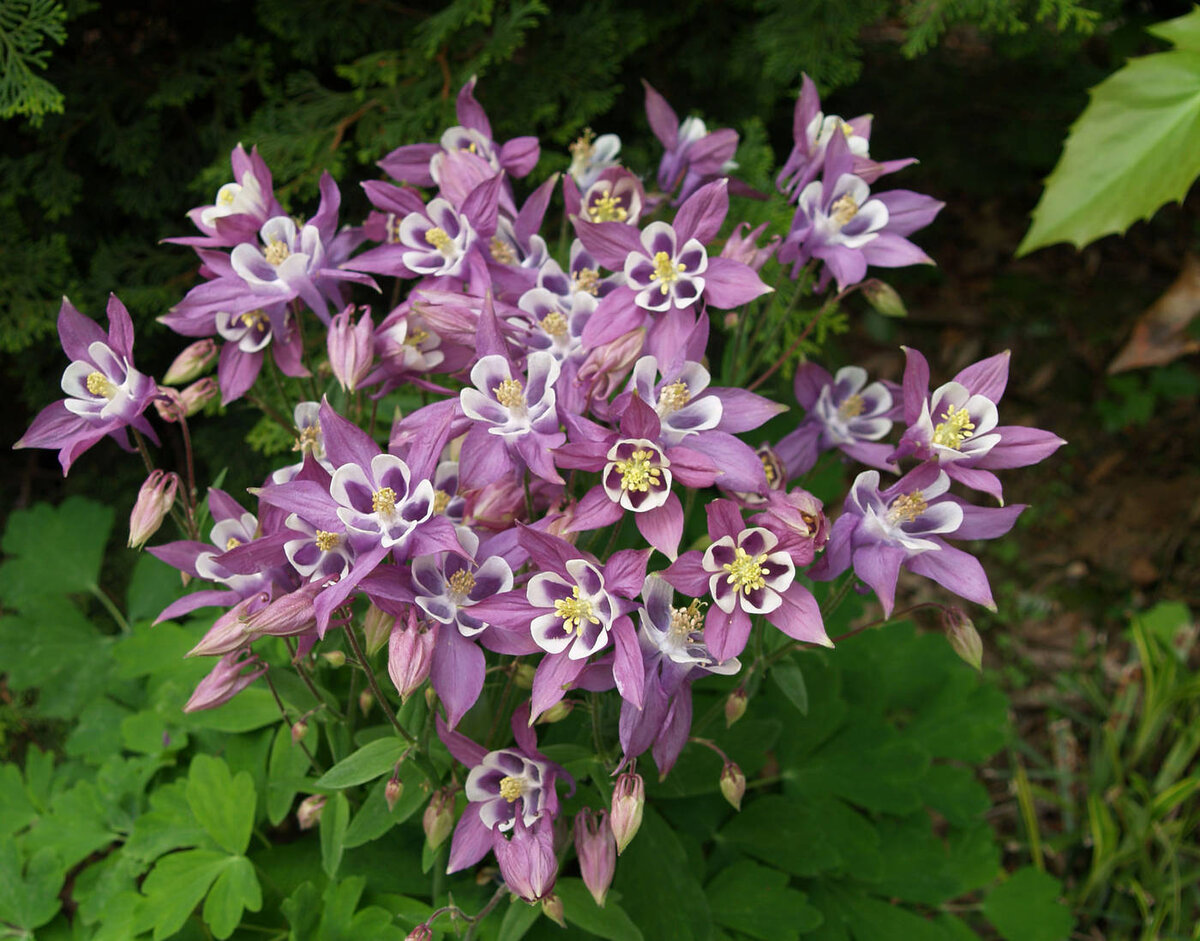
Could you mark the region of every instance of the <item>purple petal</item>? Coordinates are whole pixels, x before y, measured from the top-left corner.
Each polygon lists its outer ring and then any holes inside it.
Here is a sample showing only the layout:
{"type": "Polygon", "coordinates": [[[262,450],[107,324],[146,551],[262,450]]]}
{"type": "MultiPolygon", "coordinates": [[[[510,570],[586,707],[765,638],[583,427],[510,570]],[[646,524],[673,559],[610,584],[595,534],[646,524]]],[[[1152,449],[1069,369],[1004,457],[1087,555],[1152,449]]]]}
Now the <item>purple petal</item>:
{"type": "Polygon", "coordinates": [[[690,685],[684,684],[673,698],[659,734],[653,746],[652,753],[661,778],[670,772],[690,734],[692,721],[692,699],[690,685]]]}
{"type": "Polygon", "coordinates": [[[627,616],[620,616],[613,624],[611,629],[615,647],[615,656],[613,666],[613,674],[617,689],[623,699],[641,710],[644,700],[645,670],[637,636],[631,619],[627,616]]]}
{"type": "Polygon", "coordinates": [[[71,361],[89,359],[88,348],[91,344],[97,342],[108,344],[109,338],[96,322],[81,314],[64,296],[58,318],[58,330],[62,347],[71,361]]]}
{"type": "Polygon", "coordinates": [[[561,700],[587,663],[586,659],[572,660],[565,651],[559,654],[547,654],[539,665],[534,676],[530,704],[532,722],[546,710],[561,700]]]}
{"type": "Polygon", "coordinates": [[[464,127],[478,131],[486,138],[492,138],[492,129],[485,111],[472,94],[477,81],[476,77],[472,76],[459,92],[456,102],[456,112],[459,123],[464,127]]]}
{"type": "Polygon", "coordinates": [[[833,377],[824,369],[812,361],[804,364],[797,369],[794,381],[794,393],[798,402],[806,411],[810,411],[817,401],[823,388],[833,383],[833,377]]]}
{"type": "Polygon", "coordinates": [[[610,592],[632,599],[641,591],[646,575],[646,569],[650,553],[648,549],[639,550],[625,549],[612,553],[604,569],[605,585],[610,592]]]}
{"type": "Polygon", "coordinates": [[[751,621],[749,614],[744,611],[740,605],[736,605],[732,613],[727,614],[714,604],[709,609],[706,618],[704,634],[705,642],[710,652],[717,661],[724,661],[739,655],[744,648],[750,631],[751,621]]]}
{"type": "Polygon", "coordinates": [[[537,164],[540,154],[538,138],[530,136],[524,136],[511,139],[501,147],[498,157],[501,167],[510,175],[515,178],[520,178],[529,174],[537,164]]]}
{"type": "Polygon", "coordinates": [[[703,566],[703,555],[697,551],[687,551],[661,573],[663,579],[684,594],[693,598],[702,597],[706,592],[710,574],[703,566]]]}
{"type": "Polygon", "coordinates": [[[107,306],[107,313],[109,321],[109,346],[119,355],[131,359],[134,336],[132,321],[124,305],[115,294],[110,294],[107,306]]]}
{"type": "Polygon", "coordinates": [[[957,530],[952,534],[954,539],[964,539],[968,540],[997,538],[1009,532],[1026,505],[1015,504],[997,508],[975,506],[955,497],[949,497],[962,508],[963,518],[957,530]]]}
{"type": "MultiPolygon", "coordinates": [[[[706,506],[707,520],[707,529],[710,537],[714,540],[727,536],[735,539],[745,526],[740,510],[733,501],[726,499],[719,499],[711,502],[706,506]]],[[[720,657],[721,661],[728,658],[720,657]]]]}
{"type": "Polygon", "coordinates": [[[950,478],[970,488],[986,493],[996,499],[998,503],[1003,503],[1002,484],[996,475],[987,470],[961,466],[963,462],[948,462],[943,468],[950,478]]]}
{"type": "Polygon", "coordinates": [[[483,652],[475,643],[464,637],[455,629],[440,629],[433,654],[430,676],[432,684],[439,698],[445,705],[450,728],[455,727],[463,715],[475,704],[483,687],[486,665],[483,652]]]}
{"type": "Polygon", "coordinates": [[[378,445],[362,430],[336,413],[324,398],[319,411],[321,430],[324,437],[326,452],[335,468],[345,464],[353,464],[365,468],[371,465],[371,459],[381,454],[378,445]]]}
{"type": "Polygon", "coordinates": [[[684,517],[681,503],[676,493],[671,493],[663,505],[646,512],[636,514],[635,518],[639,531],[650,545],[661,552],[672,561],[676,559],[679,545],[683,533],[684,517]]]}
{"type": "MultiPolygon", "coordinates": [[[[729,209],[728,181],[723,178],[704,185],[688,198],[679,209],[673,224],[679,245],[683,245],[692,237],[707,245],[716,236],[729,209]]],[[[694,143],[688,154],[690,160],[695,164],[695,155],[700,145],[694,143]]],[[[705,142],[713,140],[720,132],[715,132],[706,138],[705,142]]],[[[736,132],[730,131],[733,135],[736,148],[736,132]]],[[[710,270],[715,259],[709,259],[710,270]]]]}
{"type": "Polygon", "coordinates": [[[704,274],[705,284],[704,295],[707,302],[713,307],[727,309],[739,307],[760,296],[774,290],[763,282],[755,270],[742,262],[717,256],[709,259],[708,267],[704,274]]]}
{"type": "Polygon", "coordinates": [[[873,198],[883,203],[888,209],[887,231],[902,236],[907,236],[931,223],[946,204],[929,196],[905,190],[893,190],[872,195],[873,198]]]}
{"type": "Polygon", "coordinates": [[[872,589],[882,604],[885,616],[890,616],[894,603],[894,595],[900,567],[907,557],[907,551],[893,546],[878,545],[859,548],[853,555],[853,564],[856,575],[872,589]]]}
{"type": "Polygon", "coordinates": [[[966,367],[955,376],[954,380],[964,386],[970,393],[982,395],[997,404],[1003,396],[1008,380],[1011,351],[1006,351],[984,359],[966,367]]]}
{"type": "Polygon", "coordinates": [[[576,508],[567,531],[572,532],[590,531],[614,525],[621,519],[625,512],[621,506],[610,499],[602,486],[596,485],[580,501],[576,508]]]}
{"type": "MultiPolygon", "coordinates": [[[[916,264],[934,264],[933,260],[920,248],[902,236],[887,231],[883,231],[861,248],[861,256],[867,264],[878,267],[904,267],[916,264]]],[[[861,276],[854,281],[861,280],[861,276]]]]}
{"type": "Polygon", "coordinates": [[[667,150],[673,149],[677,145],[679,123],[677,115],[661,94],[643,80],[645,92],[645,107],[649,123],[654,134],[667,150]]]}
{"type": "Polygon", "coordinates": [[[482,822],[479,815],[481,804],[470,802],[466,807],[457,824],[453,835],[447,869],[448,874],[473,866],[485,857],[492,847],[492,833],[482,822]]]}
{"type": "Polygon", "coordinates": [[[905,423],[911,425],[918,421],[929,393],[930,372],[927,360],[917,349],[902,346],[906,356],[906,363],[902,386],[903,390],[904,410],[903,414],[905,423]]]}
{"type": "Polygon", "coordinates": [[[921,553],[908,561],[907,568],[916,573],[932,579],[958,596],[996,610],[985,571],[975,557],[959,549],[944,545],[940,550],[921,553]]]}
{"type": "Polygon", "coordinates": [[[482,762],[487,753],[486,749],[460,733],[453,731],[447,727],[439,714],[436,718],[437,733],[439,737],[453,756],[457,760],[468,768],[472,768],[482,762]]]}
{"type": "Polygon", "coordinates": [[[239,349],[237,343],[225,343],[221,351],[218,368],[218,382],[221,392],[222,405],[226,405],[242,397],[253,385],[260,371],[264,357],[263,350],[247,353],[239,349]]]}
{"type": "Polygon", "coordinates": [[[993,470],[1029,466],[1037,463],[1054,453],[1057,449],[1066,444],[1065,440],[1048,431],[1020,426],[1000,426],[993,430],[1001,435],[1000,441],[974,466],[993,470]]]}
{"type": "Polygon", "coordinates": [[[769,616],[768,620],[787,636],[797,640],[829,647],[833,646],[824,628],[819,606],[811,593],[801,585],[793,583],[780,595],[784,603],[769,616]]]}
{"type": "Polygon", "coordinates": [[[748,492],[764,492],[768,487],[761,459],[755,451],[739,439],[723,432],[713,430],[695,436],[688,443],[693,448],[710,456],[722,473],[718,480],[719,485],[730,490],[748,492]]]}
{"type": "Polygon", "coordinates": [[[634,227],[620,222],[606,222],[592,223],[574,217],[572,221],[577,235],[584,246],[603,266],[614,271],[623,271],[629,254],[643,254],[643,248],[638,230],[634,227]]]}
{"type": "Polygon", "coordinates": [[[710,388],[707,393],[721,401],[723,408],[721,420],[717,427],[720,431],[736,434],[751,430],[758,427],[774,417],[788,411],[788,407],[746,390],[730,388],[710,388]]]}
{"type": "Polygon", "coordinates": [[[162,611],[155,620],[156,624],[205,607],[229,607],[241,600],[240,596],[236,592],[223,590],[200,590],[175,601],[162,611]]]}

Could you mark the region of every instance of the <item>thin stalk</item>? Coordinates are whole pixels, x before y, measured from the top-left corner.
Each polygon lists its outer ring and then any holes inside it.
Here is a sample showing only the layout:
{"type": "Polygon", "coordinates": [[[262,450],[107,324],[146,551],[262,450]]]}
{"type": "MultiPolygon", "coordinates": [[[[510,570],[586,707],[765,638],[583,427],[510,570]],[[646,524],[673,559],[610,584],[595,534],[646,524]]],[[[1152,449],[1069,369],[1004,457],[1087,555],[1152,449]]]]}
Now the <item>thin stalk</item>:
{"type": "MultiPolygon", "coordinates": [[[[264,676],[282,717],[290,727],[292,723],[285,706],[271,677],[269,669],[264,676]]],[[[308,759],[312,767],[319,775],[324,773],[324,767],[316,758],[302,739],[297,742],[308,759]]]]}
{"type": "Polygon", "coordinates": [[[396,731],[409,743],[415,745],[417,742],[416,738],[403,727],[379,685],[370,666],[365,654],[360,645],[351,624],[345,624],[343,628],[350,646],[354,653],[355,657],[363,669],[372,692],[389,721],[396,731]]]}
{"type": "Polygon", "coordinates": [[[345,721],[346,717],[336,710],[330,707],[315,685],[311,677],[300,661],[292,638],[288,637],[285,641],[289,650],[291,662],[298,674],[318,703],[328,709],[340,721],[345,721]]]}
{"type": "Polygon", "coordinates": [[[131,627],[110,597],[97,584],[92,584],[88,586],[89,592],[98,600],[118,625],[123,634],[132,634],[131,627]]]}

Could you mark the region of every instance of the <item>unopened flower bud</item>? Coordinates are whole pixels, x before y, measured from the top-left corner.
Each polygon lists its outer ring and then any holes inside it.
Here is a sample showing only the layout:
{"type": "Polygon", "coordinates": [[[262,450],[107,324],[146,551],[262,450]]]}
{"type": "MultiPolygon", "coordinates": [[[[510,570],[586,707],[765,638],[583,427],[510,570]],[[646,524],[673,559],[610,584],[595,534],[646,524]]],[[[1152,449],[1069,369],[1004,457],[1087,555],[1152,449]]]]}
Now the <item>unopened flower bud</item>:
{"type": "Polygon", "coordinates": [[[561,927],[565,929],[566,925],[564,914],[564,908],[562,900],[556,895],[552,894],[545,897],[541,900],[542,913],[561,927]]]}
{"type": "Polygon", "coordinates": [[[614,875],[616,862],[616,844],[605,811],[594,812],[589,808],[585,808],[576,815],[574,823],[574,843],[583,880],[598,906],[604,906],[607,893],[614,875]]]}
{"type": "Polygon", "coordinates": [[[157,531],[174,503],[179,480],[176,474],[154,469],[141,487],[130,517],[128,547],[140,549],[157,531]]]}
{"type": "Polygon", "coordinates": [[[727,728],[731,726],[745,715],[748,703],[748,696],[744,686],[739,686],[726,699],[724,710],[727,728]]]}
{"type": "Polygon", "coordinates": [[[186,656],[223,656],[249,644],[252,638],[247,634],[247,623],[253,612],[266,607],[269,597],[265,591],[247,597],[218,617],[213,626],[189,652],[186,656]]]}
{"type": "Polygon", "coordinates": [[[425,687],[424,695],[427,706],[430,710],[435,709],[437,704],[437,693],[431,685],[425,687]]]}
{"type": "Polygon", "coordinates": [[[369,714],[375,703],[375,697],[371,691],[368,689],[362,692],[359,697],[358,703],[361,713],[365,717],[369,714]]]}
{"type": "Polygon", "coordinates": [[[353,305],[349,305],[332,319],[328,332],[327,343],[331,370],[344,390],[353,393],[370,371],[374,354],[374,330],[369,308],[361,308],[361,315],[357,324],[351,324],[350,318],[355,309],[353,305]]]}
{"type": "Polygon", "coordinates": [[[303,718],[292,725],[291,730],[291,738],[293,745],[297,744],[305,738],[309,729],[307,722],[303,718]]]}
{"type": "Polygon", "coordinates": [[[509,838],[493,836],[493,851],[506,884],[511,892],[532,903],[547,897],[553,890],[557,874],[557,860],[554,848],[554,826],[548,813],[542,813],[531,826],[525,826],[523,813],[516,813],[509,838]]]}
{"type": "Polygon", "coordinates": [[[642,822],[644,803],[644,785],[642,777],[638,773],[625,772],[618,776],[614,789],[609,820],[611,830],[616,841],[618,855],[622,853],[635,836],[642,822]]]}
{"type": "Polygon", "coordinates": [[[573,702],[562,700],[547,709],[536,719],[536,724],[553,724],[567,717],[574,708],[573,702]]]}
{"type": "Polygon", "coordinates": [[[722,795],[736,810],[740,811],[740,807],[746,786],[746,778],[738,765],[733,762],[726,762],[722,770],[719,784],[722,795]]]}
{"type": "Polygon", "coordinates": [[[398,619],[392,630],[388,645],[388,673],[402,700],[406,701],[411,694],[424,683],[429,674],[437,631],[437,624],[429,625],[418,622],[414,608],[410,607],[406,623],[402,627],[398,619]]]}
{"type": "Polygon", "coordinates": [[[945,607],[941,610],[944,630],[952,648],[958,656],[977,670],[981,670],[983,649],[982,641],[972,621],[961,608],[954,607],[945,607]]]}
{"type": "Polygon", "coordinates": [[[180,397],[185,416],[189,417],[197,413],[212,399],[216,397],[219,391],[218,383],[210,377],[205,377],[184,388],[180,393],[180,397]]]}
{"type": "Polygon", "coordinates": [[[336,650],[321,653],[321,657],[331,666],[335,668],[341,668],[346,662],[346,657],[343,651],[336,650]]]}
{"type": "Polygon", "coordinates": [[[326,801],[326,795],[317,794],[307,797],[302,801],[297,810],[297,821],[301,830],[310,829],[319,823],[326,801]]]}
{"type": "Polygon", "coordinates": [[[728,238],[721,252],[721,257],[739,261],[758,271],[775,252],[781,239],[780,235],[774,235],[761,249],[757,245],[757,241],[762,235],[769,223],[763,223],[747,233],[749,222],[741,222],[735,228],[728,238]]]}
{"type": "Polygon", "coordinates": [[[514,685],[521,689],[530,690],[532,686],[535,669],[532,665],[525,663],[521,663],[516,666],[513,676],[514,685]]]}
{"type": "Polygon", "coordinates": [[[315,596],[321,589],[321,582],[308,582],[296,590],[277,598],[247,619],[246,630],[248,636],[254,638],[262,636],[294,636],[308,632],[316,627],[315,596]]]}
{"type": "Polygon", "coordinates": [[[388,781],[385,787],[384,797],[388,807],[389,812],[393,812],[397,803],[402,795],[403,791],[403,782],[394,774],[388,781]]]}
{"type": "Polygon", "coordinates": [[[215,341],[211,338],[204,338],[189,345],[175,359],[164,376],[162,382],[168,385],[180,385],[190,382],[200,376],[210,364],[216,355],[217,349],[215,341]]]}
{"type": "Polygon", "coordinates": [[[234,651],[222,657],[206,677],[198,685],[190,698],[183,708],[183,712],[193,712],[217,707],[227,702],[267,671],[267,665],[263,663],[248,648],[234,651]]]}
{"type": "Polygon", "coordinates": [[[373,656],[387,644],[392,628],[396,622],[396,617],[371,604],[368,608],[364,617],[363,629],[365,642],[365,649],[368,656],[373,656]]]}
{"type": "Polygon", "coordinates": [[[645,328],[638,328],[610,342],[597,347],[590,351],[578,371],[578,382],[588,389],[588,396],[593,399],[608,399],[620,388],[627,373],[641,353],[645,342],[645,328]]]}
{"type": "Polygon", "coordinates": [[[426,838],[431,849],[436,849],[449,835],[454,823],[454,794],[452,788],[446,787],[434,792],[423,813],[423,826],[426,838]]]}
{"type": "Polygon", "coordinates": [[[898,292],[890,285],[878,279],[872,278],[863,283],[860,290],[873,309],[884,316],[898,318],[905,317],[908,312],[898,292]]]}
{"type": "Polygon", "coordinates": [[[158,386],[158,396],[153,400],[155,408],[162,420],[169,423],[177,422],[186,412],[186,407],[179,390],[164,386],[158,386]]]}
{"type": "Polygon", "coordinates": [[[405,937],[405,941],[432,941],[433,935],[432,929],[428,925],[424,923],[413,928],[405,937]]]}

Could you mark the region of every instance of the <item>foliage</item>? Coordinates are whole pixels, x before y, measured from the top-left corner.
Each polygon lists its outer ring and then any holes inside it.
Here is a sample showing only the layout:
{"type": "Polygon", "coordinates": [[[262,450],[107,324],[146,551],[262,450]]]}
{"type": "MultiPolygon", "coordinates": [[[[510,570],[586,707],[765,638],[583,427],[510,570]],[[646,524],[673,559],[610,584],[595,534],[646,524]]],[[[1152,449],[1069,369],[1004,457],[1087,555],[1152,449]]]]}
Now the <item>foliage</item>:
{"type": "Polygon", "coordinates": [[[1183,16],[1151,27],[1149,33],[1174,45],[1173,49],[1134,59],[1093,89],[1089,105],[1072,127],[1060,160],[1046,183],[1046,188],[1033,214],[1033,221],[1018,250],[1018,256],[1063,240],[1079,248],[1109,233],[1123,233],[1132,222],[1148,218],[1167,201],[1182,201],[1200,171],[1200,9],[1183,16]]]}
{"type": "Polygon", "coordinates": [[[61,45],[67,36],[64,27],[67,12],[54,0],[3,0],[0,4],[0,120],[24,114],[36,126],[47,113],[63,113],[63,94],[49,82],[34,73],[34,69],[45,70],[51,51],[43,45],[49,40],[61,45]]]}

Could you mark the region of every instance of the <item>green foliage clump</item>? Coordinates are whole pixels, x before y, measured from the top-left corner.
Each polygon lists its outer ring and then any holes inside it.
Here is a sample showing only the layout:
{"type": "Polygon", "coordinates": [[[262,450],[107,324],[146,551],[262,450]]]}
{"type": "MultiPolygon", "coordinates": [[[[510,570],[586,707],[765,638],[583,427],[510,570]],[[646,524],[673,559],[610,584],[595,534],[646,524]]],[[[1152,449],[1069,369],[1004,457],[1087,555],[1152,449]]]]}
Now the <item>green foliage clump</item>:
{"type": "Polygon", "coordinates": [[[44,45],[49,40],[61,45],[66,39],[65,27],[66,11],[54,0],[1,0],[0,5],[0,120],[25,115],[36,126],[47,113],[62,113],[64,100],[62,93],[45,79],[35,73],[34,69],[44,70],[52,51],[44,45]]]}

